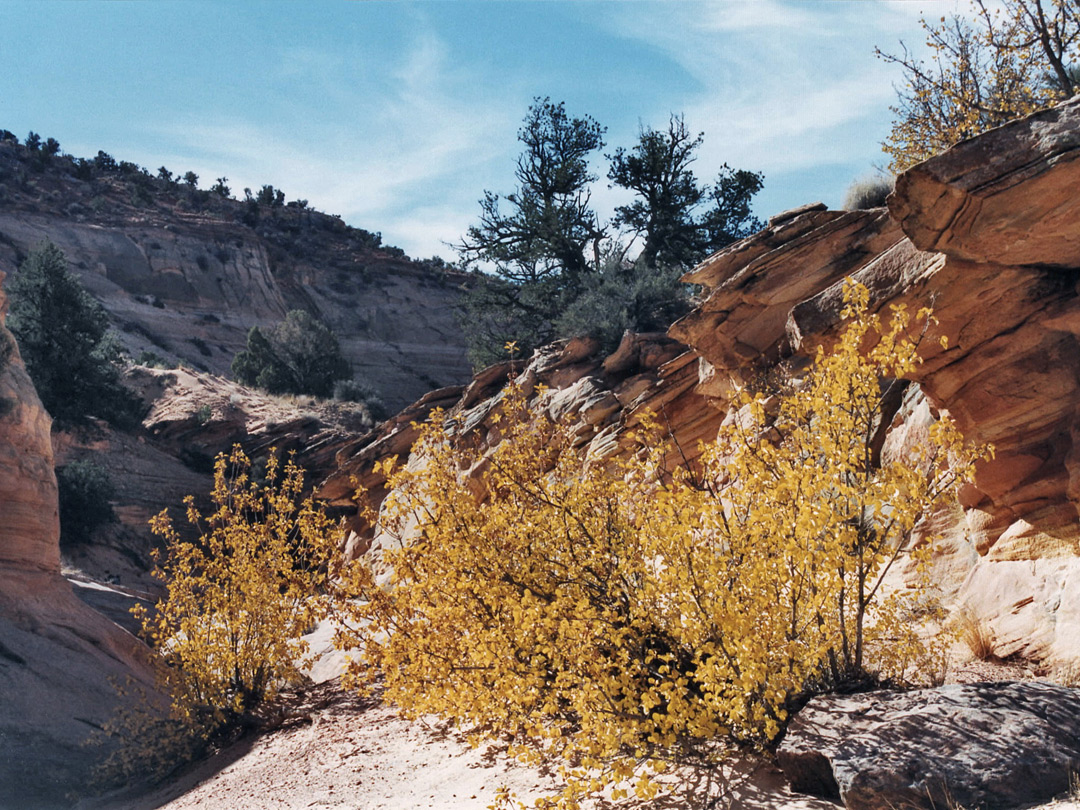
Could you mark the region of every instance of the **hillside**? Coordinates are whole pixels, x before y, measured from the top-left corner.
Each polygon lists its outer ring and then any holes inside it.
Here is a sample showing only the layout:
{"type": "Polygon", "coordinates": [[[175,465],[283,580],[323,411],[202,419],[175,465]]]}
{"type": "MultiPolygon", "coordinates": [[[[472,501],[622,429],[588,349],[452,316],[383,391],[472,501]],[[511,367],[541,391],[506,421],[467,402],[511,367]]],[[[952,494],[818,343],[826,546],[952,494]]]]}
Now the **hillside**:
{"type": "Polygon", "coordinates": [[[250,327],[274,325],[291,309],[305,309],[324,321],[336,334],[357,378],[373,385],[389,408],[397,409],[434,388],[468,379],[463,336],[452,311],[465,276],[434,263],[411,260],[399,249],[383,245],[380,235],[346,225],[340,218],[312,210],[305,201],[286,201],[275,189],[242,201],[175,179],[168,179],[102,153],[94,160],[49,154],[0,137],[0,272],[14,273],[29,250],[47,238],[60,246],[87,289],[103,303],[123,344],[133,357],[156,355],[168,363],[180,363],[225,376],[250,327]]]}

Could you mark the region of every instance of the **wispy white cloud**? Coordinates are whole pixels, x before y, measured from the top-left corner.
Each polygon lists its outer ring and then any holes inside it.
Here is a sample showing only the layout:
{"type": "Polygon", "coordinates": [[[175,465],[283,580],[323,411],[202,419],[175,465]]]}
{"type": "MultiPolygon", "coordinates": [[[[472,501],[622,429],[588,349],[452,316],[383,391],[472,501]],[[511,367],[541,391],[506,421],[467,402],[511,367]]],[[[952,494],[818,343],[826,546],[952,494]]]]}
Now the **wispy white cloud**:
{"type": "MultiPolygon", "coordinates": [[[[766,192],[776,198],[793,177],[833,167],[842,184],[878,159],[878,141],[884,137],[896,74],[873,55],[873,47],[922,42],[917,22],[921,4],[910,0],[847,2],[787,2],[783,0],[726,0],[722,2],[581,3],[578,19],[599,46],[594,60],[573,62],[591,72],[574,72],[563,42],[523,42],[520,59],[463,51],[460,31],[438,28],[439,15],[423,4],[397,6],[410,21],[391,58],[320,43],[291,43],[265,55],[269,80],[282,92],[260,94],[258,115],[250,108],[157,118],[145,125],[146,138],[121,154],[144,165],[199,172],[205,186],[226,174],[235,193],[269,183],[359,226],[383,232],[385,239],[416,255],[453,255],[443,243],[457,239],[478,216],[477,200],[485,188],[506,192],[512,188],[517,129],[533,94],[570,97],[608,126],[609,148],[634,144],[638,121],[663,127],[670,112],[684,112],[689,128],[707,132],[695,169],[702,180],[712,179],[723,163],[766,172],[766,192]],[[655,65],[657,80],[646,90],[627,91],[626,68],[655,65]],[[611,40],[631,45],[607,62],[611,40]]],[[[594,206],[605,217],[628,198],[624,191],[608,188],[598,159],[594,206]]],[[[492,14],[520,12],[526,4],[491,4],[492,14]]],[[[799,189],[788,194],[828,197],[829,189],[799,189]]],[[[958,0],[926,0],[932,10],[951,8],[958,0]]],[[[528,31],[505,31],[506,37],[526,37],[528,31]]]]}
{"type": "Polygon", "coordinates": [[[707,133],[698,161],[699,175],[713,175],[724,162],[765,172],[768,185],[796,173],[829,166],[860,165],[866,168],[877,158],[893,95],[894,70],[873,55],[875,45],[889,46],[901,37],[919,39],[919,4],[902,0],[898,2],[819,3],[754,0],[698,4],[631,5],[630,13],[611,13],[606,20],[611,29],[665,55],[695,79],[698,91],[670,102],[685,113],[688,126],[707,133]]]}
{"type": "MultiPolygon", "coordinates": [[[[486,177],[499,154],[492,143],[510,150],[520,111],[495,98],[463,97],[476,83],[466,67],[453,64],[440,37],[420,23],[397,65],[387,67],[381,92],[372,92],[372,82],[343,83],[340,76],[349,69],[338,57],[312,49],[292,49],[277,68],[282,76],[305,82],[320,99],[330,91],[336,96],[334,110],[354,112],[335,121],[321,121],[319,139],[295,134],[306,122],[286,120],[269,127],[239,116],[195,124],[185,121],[153,125],[151,133],[161,149],[150,155],[133,155],[137,161],[197,171],[205,188],[217,176],[228,175],[234,195],[240,197],[245,186],[255,189],[268,182],[284,190],[290,199],[301,198],[358,226],[382,231],[387,242],[398,244],[414,255],[450,254],[443,242],[462,234],[473,218],[481,186],[461,182],[461,177],[486,177]]],[[[316,114],[300,108],[294,115],[316,114]]]]}

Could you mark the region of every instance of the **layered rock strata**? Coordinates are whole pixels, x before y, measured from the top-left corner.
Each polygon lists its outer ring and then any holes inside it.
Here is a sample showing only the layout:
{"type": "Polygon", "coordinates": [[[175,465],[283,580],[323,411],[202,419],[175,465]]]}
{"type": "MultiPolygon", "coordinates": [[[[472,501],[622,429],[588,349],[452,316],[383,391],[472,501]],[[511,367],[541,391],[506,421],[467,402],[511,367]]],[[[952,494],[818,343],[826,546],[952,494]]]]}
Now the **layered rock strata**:
{"type": "MultiPolygon", "coordinates": [[[[902,452],[909,439],[946,411],[972,441],[996,446],[995,457],[979,466],[975,483],[961,491],[961,510],[936,515],[934,528],[944,533],[935,566],[939,595],[948,603],[965,606],[987,628],[998,656],[1020,655],[1049,666],[1080,658],[1080,561],[1077,556],[1080,539],[1080,344],[1080,209],[1074,194],[1080,167],[1080,97],[957,146],[900,176],[887,209],[836,213],[817,203],[773,218],[765,230],[710,257],[684,278],[703,287],[699,307],[669,329],[669,338],[628,336],[611,358],[594,357],[581,341],[540,351],[519,374],[523,383],[542,382],[550,388],[538,405],[574,420],[590,453],[616,452],[627,429],[645,409],[659,413],[679,443],[679,461],[693,457],[697,440],[711,438],[725,417],[733,390],[771,374],[798,373],[820,345],[833,339],[841,320],[843,281],[850,276],[869,287],[873,306],[887,316],[890,306],[933,307],[935,319],[921,336],[924,360],[903,400],[897,402],[884,452],[902,452]]],[[[486,422],[509,368],[487,370],[465,389],[445,389],[421,401],[376,434],[339,452],[339,470],[323,486],[322,494],[346,505],[354,477],[380,497],[382,482],[371,470],[376,459],[406,453],[415,434],[408,422],[425,416],[436,403],[465,418],[465,430],[495,437],[486,422]]],[[[350,551],[360,553],[368,541],[359,523],[350,551]]]]}

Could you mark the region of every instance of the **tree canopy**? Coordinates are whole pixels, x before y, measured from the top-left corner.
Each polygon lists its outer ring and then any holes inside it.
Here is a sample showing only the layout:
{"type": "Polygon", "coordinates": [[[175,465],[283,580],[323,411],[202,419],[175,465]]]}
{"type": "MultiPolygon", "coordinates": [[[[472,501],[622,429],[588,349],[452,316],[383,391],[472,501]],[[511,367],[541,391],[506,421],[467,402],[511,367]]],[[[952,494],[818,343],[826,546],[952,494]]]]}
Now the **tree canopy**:
{"type": "Polygon", "coordinates": [[[1080,89],[1077,61],[1080,56],[1080,4],[1075,0],[1003,0],[1000,5],[981,0],[972,0],[969,16],[955,14],[936,21],[921,19],[930,51],[929,60],[919,59],[902,41],[899,55],[877,52],[882,59],[902,67],[905,85],[898,89],[898,103],[892,110],[896,117],[883,149],[891,158],[890,169],[896,173],[967,138],[1070,97],[1080,89]]]}
{"type": "Polygon", "coordinates": [[[589,116],[571,117],[562,102],[536,98],[517,135],[522,147],[515,169],[516,189],[504,197],[488,190],[483,194],[479,224],[470,227],[457,248],[463,264],[491,270],[493,274],[477,274],[463,302],[463,320],[473,361],[479,366],[501,358],[503,344],[513,339],[524,352],[582,325],[581,312],[599,314],[604,323],[590,322],[590,332],[603,336],[606,345],[617,330],[651,328],[632,313],[678,312],[685,303],[686,289],[677,282],[678,273],[710,253],[762,227],[751,211],[751,198],[762,188],[762,175],[724,166],[714,184],[701,184],[690,169],[704,135],[691,135],[681,116],[672,116],[666,131],[642,127],[636,146],[607,154],[609,182],[634,193],[635,200],[617,208],[613,220],[604,224],[591,206],[591,185],[599,179],[590,170],[590,161],[603,147],[604,128],[589,116]],[[642,246],[635,262],[627,258],[639,238],[642,246]],[[638,300],[621,301],[619,290],[638,300]],[[660,298],[644,302],[646,292],[660,298]],[[573,308],[578,316],[562,317],[573,308]]]}
{"type": "Polygon", "coordinates": [[[620,148],[609,158],[611,165],[608,177],[615,185],[634,191],[638,199],[616,209],[615,225],[629,228],[631,232],[644,238],[640,257],[647,267],[686,267],[717,250],[760,229],[763,224],[751,214],[750,201],[763,185],[762,174],[723,166],[715,185],[701,185],[690,168],[703,141],[704,134],[691,135],[682,116],[672,115],[666,132],[642,127],[638,142],[630,151],[620,148]]]}
{"type": "Polygon", "coordinates": [[[260,388],[271,393],[309,394],[322,397],[331,397],[336,381],[351,378],[351,368],[342,354],[339,342],[327,326],[304,310],[291,310],[280,324],[266,331],[256,326],[249,331],[246,349],[238,353],[233,360],[232,371],[237,380],[243,384],[260,388]]]}
{"type": "Polygon", "coordinates": [[[119,357],[119,349],[109,332],[107,316],[102,306],[84,290],[77,278],[69,271],[64,253],[53,243],[45,242],[29,254],[7,286],[10,302],[7,325],[16,338],[24,362],[44,407],[60,426],[85,425],[93,416],[121,425],[133,416],[136,407],[134,398],[120,382],[120,373],[115,363],[119,357]]]}

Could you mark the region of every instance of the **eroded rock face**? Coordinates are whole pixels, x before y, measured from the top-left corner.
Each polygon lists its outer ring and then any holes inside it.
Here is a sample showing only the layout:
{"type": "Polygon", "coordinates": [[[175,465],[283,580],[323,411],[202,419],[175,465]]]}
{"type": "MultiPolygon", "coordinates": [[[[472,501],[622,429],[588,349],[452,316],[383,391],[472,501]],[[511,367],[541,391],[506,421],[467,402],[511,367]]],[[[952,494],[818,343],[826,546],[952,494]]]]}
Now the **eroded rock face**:
{"type": "MultiPolygon", "coordinates": [[[[799,373],[819,346],[834,340],[841,323],[844,278],[851,276],[869,288],[873,307],[887,317],[890,306],[933,307],[935,318],[921,338],[924,361],[896,412],[884,447],[899,454],[941,413],[948,413],[972,442],[994,444],[995,458],[979,465],[975,484],[960,492],[961,507],[935,514],[931,528],[944,536],[936,563],[937,591],[946,604],[963,604],[988,626],[999,655],[1018,654],[1049,666],[1080,658],[1080,556],[1080,207],[1075,194],[1080,168],[1080,103],[1078,99],[962,144],[902,175],[886,209],[836,213],[817,203],[774,217],[765,230],[710,257],[683,279],[704,286],[700,307],[671,327],[668,334],[686,348],[652,366],[642,358],[662,341],[629,337],[611,358],[585,357],[581,346],[545,349],[530,361],[521,378],[548,384],[551,407],[580,421],[584,444],[594,453],[618,452],[624,431],[644,408],[659,412],[692,462],[698,440],[714,437],[737,387],[779,374],[799,373]]],[[[407,422],[431,410],[422,402],[376,435],[358,442],[339,455],[340,472],[327,481],[323,494],[346,503],[353,474],[379,494],[382,481],[371,479],[370,465],[383,455],[404,454],[415,436],[407,422]]],[[[465,416],[468,429],[482,432],[507,369],[489,370],[466,389],[441,391],[439,403],[465,416]]],[[[351,545],[355,552],[365,548],[362,531],[351,545]]]]}
{"type": "Polygon", "coordinates": [[[101,225],[38,213],[0,210],[0,271],[15,273],[22,257],[48,238],[62,249],[85,288],[104,304],[119,339],[135,358],[145,351],[227,377],[234,355],[244,348],[251,326],[273,327],[292,309],[305,309],[319,316],[337,335],[356,377],[375,387],[390,407],[400,408],[435,387],[466,381],[470,374],[461,330],[453,315],[460,279],[444,279],[406,259],[350,253],[346,237],[320,232],[310,254],[289,254],[241,224],[197,218],[117,222],[101,225]],[[317,253],[325,247],[335,249],[331,256],[317,253]]]}
{"type": "Polygon", "coordinates": [[[50,438],[51,420],[40,404],[33,386],[23,366],[12,336],[2,324],[6,309],[6,298],[0,289],[0,343],[5,349],[0,365],[0,502],[3,506],[3,518],[0,522],[0,566],[9,566],[44,572],[59,573],[57,489],[50,438]]]}
{"type": "MultiPolygon", "coordinates": [[[[499,407],[502,390],[509,379],[517,379],[533,408],[539,408],[553,418],[568,419],[583,451],[592,457],[606,457],[626,447],[625,429],[636,424],[636,414],[649,409],[668,421],[689,458],[696,457],[698,441],[715,432],[716,411],[707,405],[705,397],[694,390],[697,380],[697,358],[677,342],[661,334],[639,335],[627,333],[618,349],[608,358],[596,355],[594,343],[582,339],[543,346],[526,365],[505,363],[483,370],[469,386],[436,390],[381,426],[377,432],[344,446],[337,455],[338,470],[318,488],[317,495],[340,507],[355,507],[353,498],[358,484],[365,490],[376,507],[385,496],[385,477],[374,469],[376,461],[395,456],[404,462],[418,434],[417,426],[437,408],[461,420],[460,436],[479,441],[481,449],[495,445],[500,435],[491,417],[499,407]]],[[[346,551],[352,558],[372,548],[372,528],[356,517],[346,551]]]]}
{"type": "Polygon", "coordinates": [[[1069,788],[1069,776],[1080,764],[1080,691],[1059,685],[1030,681],[945,686],[930,690],[816,697],[796,716],[777,752],[778,761],[795,790],[842,801],[847,810],[890,810],[903,807],[914,810],[961,806],[1004,810],[1050,799],[1069,788]]]}
{"type": "Polygon", "coordinates": [[[944,153],[910,169],[897,179],[895,195],[888,201],[891,212],[918,249],[939,251],[960,259],[985,262],[990,255],[1000,265],[1050,266],[1076,269],[1080,252],[1080,234],[1077,230],[1080,206],[1075,190],[1080,184],[1080,96],[1058,106],[956,145],[944,153]]]}
{"type": "MultiPolygon", "coordinates": [[[[147,683],[150,677],[139,655],[140,643],[77,599],[60,571],[57,495],[49,433],[50,423],[15,350],[10,350],[0,370],[0,664],[0,807],[43,808],[69,806],[68,794],[86,789],[94,769],[109,749],[83,746],[92,731],[109,720],[119,702],[112,682],[132,676],[147,683]]],[[[14,346],[3,322],[6,300],[0,291],[0,343],[14,346]]]]}

